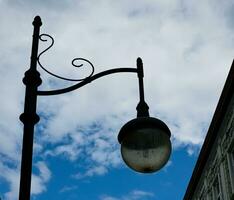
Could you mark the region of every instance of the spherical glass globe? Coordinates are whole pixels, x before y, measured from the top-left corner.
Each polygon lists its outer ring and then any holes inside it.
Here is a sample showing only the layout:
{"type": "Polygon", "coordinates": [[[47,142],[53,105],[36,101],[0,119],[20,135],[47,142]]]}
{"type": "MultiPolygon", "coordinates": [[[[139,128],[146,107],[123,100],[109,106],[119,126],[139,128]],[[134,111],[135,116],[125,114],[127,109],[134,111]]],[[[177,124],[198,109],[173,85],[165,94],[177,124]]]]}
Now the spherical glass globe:
{"type": "Polygon", "coordinates": [[[171,152],[170,131],[166,124],[159,120],[155,118],[147,117],[141,117],[132,120],[123,126],[119,134],[118,138],[121,145],[121,151],[122,157],[125,162],[129,167],[138,172],[147,173],[151,173],[159,170],[166,164],[169,159],[171,152]]]}

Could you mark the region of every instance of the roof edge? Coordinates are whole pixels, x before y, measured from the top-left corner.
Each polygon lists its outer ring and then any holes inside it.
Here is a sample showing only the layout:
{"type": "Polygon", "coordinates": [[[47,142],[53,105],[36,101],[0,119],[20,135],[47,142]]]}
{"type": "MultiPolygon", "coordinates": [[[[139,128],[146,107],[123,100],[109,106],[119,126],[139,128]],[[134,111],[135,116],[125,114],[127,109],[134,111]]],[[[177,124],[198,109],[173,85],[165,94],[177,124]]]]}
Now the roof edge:
{"type": "Polygon", "coordinates": [[[201,150],[194,169],[190,180],[184,196],[183,200],[191,200],[193,196],[200,179],[202,173],[208,158],[209,154],[211,151],[213,144],[217,138],[218,132],[223,120],[230,102],[233,94],[234,94],[234,59],[233,61],[227,77],[220,97],[217,105],[210,125],[201,150]]]}

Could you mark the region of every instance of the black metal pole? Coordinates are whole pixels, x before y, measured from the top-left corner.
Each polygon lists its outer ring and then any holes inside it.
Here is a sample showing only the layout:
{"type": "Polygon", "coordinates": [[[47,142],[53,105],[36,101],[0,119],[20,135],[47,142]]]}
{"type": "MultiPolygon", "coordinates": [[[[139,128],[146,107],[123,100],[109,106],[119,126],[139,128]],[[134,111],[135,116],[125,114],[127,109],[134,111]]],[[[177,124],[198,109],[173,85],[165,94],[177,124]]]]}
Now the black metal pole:
{"type": "Polygon", "coordinates": [[[37,88],[41,83],[40,74],[36,69],[37,63],[38,45],[39,41],[40,27],[42,24],[40,17],[36,16],[34,19],[33,24],[34,28],[32,45],[31,58],[31,62],[29,70],[25,73],[25,77],[23,78],[23,82],[26,86],[24,113],[20,115],[20,120],[23,122],[24,126],[23,140],[22,151],[21,170],[20,181],[19,196],[19,200],[30,200],[31,182],[32,165],[33,149],[33,145],[34,125],[39,121],[39,117],[36,113],[37,95],[37,88]]]}
{"type": "Polygon", "coordinates": [[[143,68],[143,63],[141,58],[138,58],[137,61],[137,69],[139,84],[139,91],[140,101],[137,106],[136,108],[137,110],[137,117],[149,117],[149,111],[148,113],[149,108],[146,102],[145,103],[144,94],[144,90],[143,79],[144,75],[143,68]]]}

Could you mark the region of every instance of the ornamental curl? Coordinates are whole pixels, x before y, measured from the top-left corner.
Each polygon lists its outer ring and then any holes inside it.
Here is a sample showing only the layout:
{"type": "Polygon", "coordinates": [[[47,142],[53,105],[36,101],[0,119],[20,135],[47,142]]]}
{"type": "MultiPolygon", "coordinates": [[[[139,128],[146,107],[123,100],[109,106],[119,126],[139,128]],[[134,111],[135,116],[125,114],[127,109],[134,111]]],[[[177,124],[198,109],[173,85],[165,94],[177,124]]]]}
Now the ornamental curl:
{"type": "Polygon", "coordinates": [[[95,69],[93,65],[89,60],[82,58],[74,58],[71,63],[72,65],[73,66],[79,68],[85,66],[83,62],[87,63],[91,68],[91,73],[87,76],[84,78],[75,79],[63,77],[64,76],[57,75],[48,70],[41,64],[40,59],[41,55],[45,53],[47,51],[54,45],[54,41],[53,37],[48,34],[42,34],[40,35],[39,36],[39,40],[43,42],[47,42],[49,38],[51,41],[50,45],[40,53],[39,54],[37,58],[37,61],[39,65],[44,71],[53,76],[60,79],[70,81],[82,81],[90,77],[94,74],[94,69],[95,69]],[[78,64],[75,62],[81,62],[83,63],[78,64]]]}

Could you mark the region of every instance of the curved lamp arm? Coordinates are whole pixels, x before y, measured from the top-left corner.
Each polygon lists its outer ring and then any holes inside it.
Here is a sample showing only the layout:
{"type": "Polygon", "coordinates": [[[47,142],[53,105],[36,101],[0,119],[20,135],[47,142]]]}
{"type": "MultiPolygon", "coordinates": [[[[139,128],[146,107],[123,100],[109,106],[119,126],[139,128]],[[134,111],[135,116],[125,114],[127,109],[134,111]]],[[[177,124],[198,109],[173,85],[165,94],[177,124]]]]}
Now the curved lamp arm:
{"type": "Polygon", "coordinates": [[[82,58],[77,58],[73,59],[71,63],[74,67],[78,67],[79,68],[83,66],[85,64],[82,64],[78,65],[74,63],[77,61],[83,61],[87,63],[91,66],[91,72],[87,77],[83,78],[75,79],[64,77],[60,75],[58,75],[50,71],[43,66],[40,61],[40,57],[46,52],[54,45],[54,41],[53,37],[48,34],[41,34],[40,36],[38,32],[39,37],[38,35],[37,41],[47,42],[49,38],[50,44],[46,49],[45,49],[41,52],[40,52],[36,60],[38,65],[46,72],[51,75],[55,77],[63,80],[76,82],[78,81],[79,82],[71,86],[65,88],[48,91],[36,91],[36,95],[43,96],[57,95],[62,94],[73,91],[86,85],[94,80],[95,80],[104,76],[109,75],[114,73],[129,72],[137,73],[139,81],[139,94],[140,100],[137,106],[137,117],[149,117],[149,113],[148,110],[149,108],[144,99],[144,93],[143,78],[144,76],[142,59],[140,58],[137,59],[137,68],[117,68],[111,69],[98,73],[94,75],[94,66],[89,60],[82,58]]]}
{"type": "Polygon", "coordinates": [[[56,77],[56,78],[68,81],[78,82],[78,83],[68,87],[60,89],[48,91],[37,91],[37,95],[43,96],[56,95],[57,95],[73,91],[79,88],[84,86],[92,81],[102,77],[108,75],[115,73],[126,72],[130,72],[137,73],[138,75],[139,80],[140,96],[140,101],[144,100],[143,83],[143,66],[141,58],[137,58],[137,68],[116,68],[104,71],[94,75],[94,66],[89,60],[82,58],[76,58],[72,60],[71,64],[75,67],[79,68],[83,66],[84,66],[84,64],[80,64],[80,65],[75,64],[76,61],[83,61],[87,63],[91,66],[91,72],[87,77],[83,78],[75,79],[64,77],[60,75],[58,75],[52,72],[47,69],[41,64],[40,57],[51,48],[54,44],[54,40],[52,36],[48,34],[40,34],[37,41],[47,42],[49,39],[50,45],[41,52],[39,54],[37,57],[37,63],[44,71],[52,76],[56,77]]]}
{"type": "Polygon", "coordinates": [[[47,73],[59,79],[65,80],[67,81],[78,82],[78,83],[68,87],[60,89],[48,91],[37,91],[37,95],[43,96],[56,95],[62,94],[73,91],[79,88],[84,86],[92,81],[107,75],[114,74],[112,73],[130,72],[137,73],[138,75],[139,80],[140,96],[140,101],[144,100],[143,83],[143,66],[141,58],[137,58],[137,68],[116,68],[108,70],[98,73],[94,75],[94,66],[89,60],[82,58],[76,58],[72,60],[71,64],[75,67],[79,68],[83,66],[84,66],[84,64],[80,64],[80,65],[75,64],[75,61],[83,61],[89,64],[91,68],[91,72],[87,77],[83,78],[75,79],[64,77],[60,75],[58,75],[50,71],[43,66],[40,60],[40,57],[51,48],[54,44],[54,39],[51,35],[47,34],[40,34],[38,38],[38,41],[46,42],[48,41],[50,42],[49,46],[39,53],[36,60],[37,60],[37,64],[47,73]]]}
{"type": "Polygon", "coordinates": [[[53,45],[54,41],[53,37],[47,34],[43,34],[39,35],[38,39],[44,42],[48,40],[41,37],[45,36],[47,37],[51,40],[51,44],[44,50],[38,55],[37,60],[38,65],[46,72],[51,75],[57,78],[68,81],[78,81],[78,83],[68,87],[60,89],[48,91],[37,91],[35,95],[44,96],[57,95],[62,94],[73,91],[86,85],[94,80],[95,80],[104,76],[116,73],[128,72],[137,73],[139,81],[139,94],[140,100],[137,106],[137,117],[148,117],[149,115],[148,108],[149,110],[149,108],[144,99],[144,91],[143,78],[144,76],[142,59],[141,58],[137,58],[137,68],[116,68],[107,70],[93,75],[94,71],[94,67],[92,63],[88,60],[83,58],[76,58],[72,60],[72,65],[75,67],[82,67],[83,65],[84,64],[78,65],[77,66],[74,62],[78,60],[81,60],[86,62],[90,64],[92,71],[90,75],[85,78],[77,79],[66,78],[53,73],[48,70],[41,64],[40,60],[40,56],[50,49],[53,45]]]}
{"type": "Polygon", "coordinates": [[[45,96],[52,95],[56,95],[65,93],[76,90],[77,89],[84,86],[92,81],[107,75],[115,73],[128,72],[138,73],[138,70],[135,68],[114,68],[116,69],[112,69],[101,72],[94,75],[90,77],[85,78],[83,81],[76,84],[72,86],[65,88],[56,90],[48,91],[37,91],[37,95],[45,96]]]}

